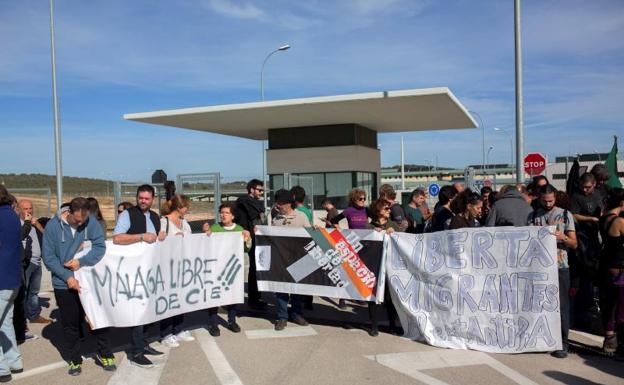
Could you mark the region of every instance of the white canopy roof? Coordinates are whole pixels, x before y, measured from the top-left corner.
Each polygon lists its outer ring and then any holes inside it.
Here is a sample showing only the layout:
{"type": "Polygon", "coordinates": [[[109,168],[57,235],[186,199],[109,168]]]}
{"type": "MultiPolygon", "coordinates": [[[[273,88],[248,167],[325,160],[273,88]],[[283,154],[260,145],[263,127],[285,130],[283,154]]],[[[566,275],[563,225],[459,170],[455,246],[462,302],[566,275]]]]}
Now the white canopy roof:
{"type": "Polygon", "coordinates": [[[478,126],[465,108],[447,87],[435,88],[376,92],[346,95],[281,100],[190,108],[149,112],[124,114],[124,119],[154,124],[177,127],[259,140],[267,140],[269,129],[280,128],[355,123],[381,133],[471,128],[478,126]]]}

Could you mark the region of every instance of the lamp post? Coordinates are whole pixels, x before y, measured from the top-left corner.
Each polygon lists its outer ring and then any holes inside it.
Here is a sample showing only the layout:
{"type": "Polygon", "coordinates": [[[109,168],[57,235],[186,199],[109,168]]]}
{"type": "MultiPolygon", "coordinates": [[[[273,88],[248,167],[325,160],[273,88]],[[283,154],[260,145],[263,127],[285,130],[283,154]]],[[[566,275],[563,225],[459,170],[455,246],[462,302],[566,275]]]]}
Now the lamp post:
{"type": "Polygon", "coordinates": [[[60,207],[63,202],[63,183],[62,179],[63,175],[62,171],[61,146],[61,137],[59,111],[57,92],[56,69],[55,38],[54,13],[54,7],[53,0],[50,0],[49,4],[50,16],[51,57],[52,77],[53,110],[54,118],[55,157],[57,196],[57,209],[60,209],[60,207]]]}
{"type": "Polygon", "coordinates": [[[513,160],[514,156],[513,145],[513,141],[510,133],[505,129],[497,127],[493,127],[494,131],[501,132],[508,136],[509,141],[510,145],[510,166],[512,169],[512,177],[513,175],[513,164],[514,164],[513,160]]]}
{"type": "Polygon", "coordinates": [[[489,170],[490,157],[490,153],[494,148],[495,147],[491,145],[488,150],[487,153],[486,160],[486,164],[489,170]]]}
{"type": "Polygon", "coordinates": [[[264,93],[264,79],[263,75],[265,66],[269,58],[274,54],[280,51],[285,51],[291,48],[289,44],[284,44],[286,45],[281,46],[268,54],[265,58],[262,65],[261,70],[261,81],[260,85],[261,93],[261,100],[263,101],[265,100],[264,93]]]}
{"type": "Polygon", "coordinates": [[[516,182],[521,184],[524,180],[523,159],[524,136],[523,121],[523,100],[522,59],[521,36],[521,0],[514,0],[514,25],[515,59],[515,73],[516,119],[516,182]]]}
{"type": "Polygon", "coordinates": [[[477,112],[469,110],[468,112],[478,117],[480,128],[481,126],[482,136],[482,172],[485,173],[486,158],[485,155],[485,125],[484,127],[483,121],[481,117],[477,112]]]}
{"type": "MultiPolygon", "coordinates": [[[[268,54],[265,58],[261,67],[260,85],[261,97],[262,102],[265,100],[264,93],[264,69],[267,62],[270,57],[274,54],[280,51],[285,51],[291,48],[289,44],[285,44],[274,50],[268,54]]],[[[263,139],[262,144],[262,163],[263,181],[264,189],[263,196],[263,200],[265,207],[265,211],[267,208],[267,187],[266,173],[267,175],[266,167],[266,163],[265,156],[266,158],[265,143],[263,139]]]]}

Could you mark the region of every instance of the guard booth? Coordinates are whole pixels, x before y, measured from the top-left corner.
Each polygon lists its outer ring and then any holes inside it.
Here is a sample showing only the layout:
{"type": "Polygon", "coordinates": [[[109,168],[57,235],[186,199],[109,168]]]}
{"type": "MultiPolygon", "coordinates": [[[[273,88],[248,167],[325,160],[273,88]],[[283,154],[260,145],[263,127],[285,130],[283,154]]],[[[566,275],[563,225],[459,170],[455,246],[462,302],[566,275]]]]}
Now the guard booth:
{"type": "Polygon", "coordinates": [[[124,119],[153,124],[164,125],[227,135],[256,140],[268,140],[268,148],[264,154],[271,191],[292,185],[293,177],[297,177],[297,184],[307,184],[306,192],[311,196],[310,207],[318,208],[325,197],[331,198],[339,209],[348,206],[348,194],[355,186],[364,189],[370,199],[376,198],[381,172],[381,158],[378,146],[378,133],[475,128],[477,124],[447,87],[436,88],[404,90],[271,101],[125,114],[124,119]]]}

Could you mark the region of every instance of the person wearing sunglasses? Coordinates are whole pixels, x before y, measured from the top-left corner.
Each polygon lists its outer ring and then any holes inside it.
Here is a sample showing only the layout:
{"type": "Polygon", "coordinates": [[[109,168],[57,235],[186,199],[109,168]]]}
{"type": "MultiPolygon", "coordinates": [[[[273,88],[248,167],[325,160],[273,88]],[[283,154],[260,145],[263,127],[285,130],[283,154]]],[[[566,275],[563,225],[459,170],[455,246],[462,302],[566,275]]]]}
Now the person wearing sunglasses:
{"type": "MultiPolygon", "coordinates": [[[[386,231],[387,235],[400,230],[400,226],[390,219],[391,213],[391,207],[385,199],[379,199],[371,204],[370,211],[372,214],[372,222],[367,225],[367,229],[373,229],[377,231],[386,231]]],[[[403,334],[396,326],[397,313],[390,296],[390,290],[386,281],[384,303],[387,313],[391,332],[398,334],[403,334]]],[[[378,318],[377,309],[378,305],[373,301],[368,301],[368,308],[371,324],[371,328],[368,334],[373,337],[378,336],[378,318]]]]}
{"type": "Polygon", "coordinates": [[[243,227],[243,229],[249,232],[252,238],[252,245],[248,253],[249,257],[248,288],[248,305],[253,308],[262,309],[266,307],[266,303],[261,300],[261,295],[257,288],[255,251],[255,243],[254,230],[255,226],[267,224],[265,212],[265,208],[263,200],[264,186],[263,182],[257,179],[252,179],[246,184],[248,194],[237,199],[236,204],[236,209],[234,214],[236,223],[243,227]]]}
{"type": "Polygon", "coordinates": [[[354,188],[349,194],[349,206],[338,215],[331,219],[331,223],[337,226],[337,225],[342,219],[346,219],[348,224],[348,229],[366,229],[368,224],[370,215],[366,206],[366,194],[362,189],[354,188]]]}

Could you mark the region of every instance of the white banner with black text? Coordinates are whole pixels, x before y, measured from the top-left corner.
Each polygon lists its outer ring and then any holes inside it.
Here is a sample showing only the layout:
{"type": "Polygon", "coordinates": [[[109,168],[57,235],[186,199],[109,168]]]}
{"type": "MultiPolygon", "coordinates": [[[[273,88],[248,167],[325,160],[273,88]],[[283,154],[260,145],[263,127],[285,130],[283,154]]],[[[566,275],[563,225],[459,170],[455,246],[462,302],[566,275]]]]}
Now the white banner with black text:
{"type": "Polygon", "coordinates": [[[425,341],[434,346],[459,349],[471,349],[495,353],[515,353],[559,350],[562,345],[561,332],[556,238],[553,234],[554,227],[501,227],[497,228],[469,228],[425,234],[394,233],[389,237],[386,266],[389,288],[406,336],[411,339],[425,341]]]}
{"type": "Polygon", "coordinates": [[[204,234],[195,234],[184,236],[169,236],[162,242],[148,244],[143,242],[124,246],[107,241],[106,254],[99,263],[92,267],[83,267],[74,273],[81,286],[80,298],[88,319],[95,329],[107,327],[126,327],[146,324],[180,314],[213,307],[244,302],[243,238],[241,233],[214,233],[208,237],[204,234]]]}

